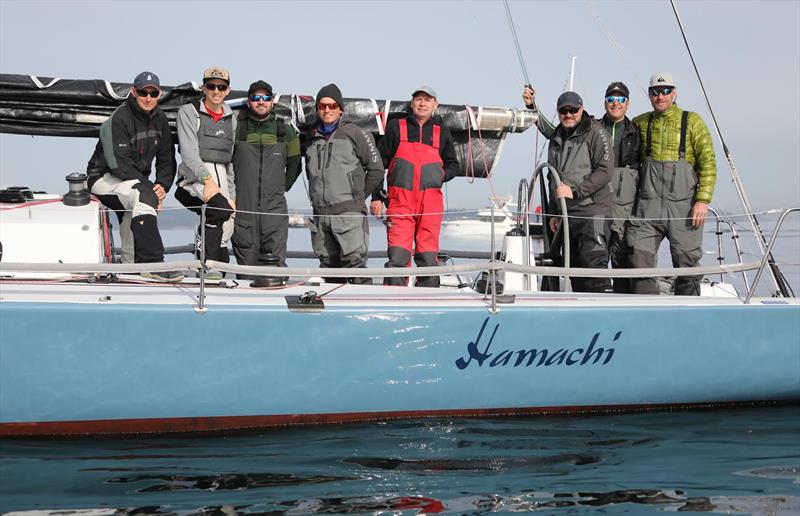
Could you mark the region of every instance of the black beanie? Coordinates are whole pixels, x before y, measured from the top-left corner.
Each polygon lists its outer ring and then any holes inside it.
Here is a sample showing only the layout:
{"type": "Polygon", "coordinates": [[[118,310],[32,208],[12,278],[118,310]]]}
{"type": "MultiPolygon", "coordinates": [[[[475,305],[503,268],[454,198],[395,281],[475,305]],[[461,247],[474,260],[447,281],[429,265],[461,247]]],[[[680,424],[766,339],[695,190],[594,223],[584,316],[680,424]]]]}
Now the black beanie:
{"type": "Polygon", "coordinates": [[[340,108],[344,111],[344,104],[342,94],[338,86],[332,83],[321,88],[318,93],[316,97],[316,101],[319,102],[321,98],[327,97],[332,98],[338,104],[340,108]]]}

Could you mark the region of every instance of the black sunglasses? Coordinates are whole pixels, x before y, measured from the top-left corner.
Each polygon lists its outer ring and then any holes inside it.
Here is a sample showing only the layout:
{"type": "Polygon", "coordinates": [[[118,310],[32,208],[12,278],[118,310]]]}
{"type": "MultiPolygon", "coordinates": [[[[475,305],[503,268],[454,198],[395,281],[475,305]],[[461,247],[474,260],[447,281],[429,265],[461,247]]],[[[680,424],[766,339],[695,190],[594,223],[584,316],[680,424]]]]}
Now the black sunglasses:
{"type": "Polygon", "coordinates": [[[152,89],[148,90],[137,89],[136,91],[136,95],[140,97],[146,97],[148,96],[152,98],[158,98],[160,94],[159,90],[152,89]]]}
{"type": "Polygon", "coordinates": [[[212,91],[217,90],[221,92],[223,92],[227,90],[229,85],[223,84],[207,83],[203,85],[207,90],[212,91]]]}
{"type": "Polygon", "coordinates": [[[577,114],[577,113],[580,109],[581,108],[569,107],[562,107],[562,108],[558,110],[558,113],[562,115],[571,114],[577,114]]]}

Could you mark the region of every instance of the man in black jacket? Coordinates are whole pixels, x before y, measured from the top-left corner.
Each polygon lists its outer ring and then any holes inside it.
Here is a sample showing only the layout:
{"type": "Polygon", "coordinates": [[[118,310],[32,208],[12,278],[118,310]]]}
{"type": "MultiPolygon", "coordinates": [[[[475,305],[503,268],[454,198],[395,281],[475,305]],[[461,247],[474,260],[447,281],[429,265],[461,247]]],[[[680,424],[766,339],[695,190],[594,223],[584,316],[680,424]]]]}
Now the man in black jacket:
{"type": "MultiPolygon", "coordinates": [[[[99,139],[94,153],[87,166],[88,183],[91,190],[104,205],[117,212],[120,219],[120,231],[123,252],[122,261],[140,263],[164,262],[164,249],[157,223],[157,216],[167,192],[173,184],[176,171],[175,151],[166,115],[158,108],[158,100],[161,95],[159,78],[154,73],[146,71],[136,75],[127,100],[101,125],[99,139]],[[150,182],[151,162],[156,159],[156,182],[150,182]]],[[[154,272],[141,275],[158,281],[175,282],[184,279],[180,272],[154,272]]]]}
{"type": "MultiPolygon", "coordinates": [[[[612,268],[631,268],[628,260],[630,252],[625,243],[625,233],[626,223],[631,214],[638,187],[640,155],[640,131],[626,115],[629,104],[629,89],[623,82],[612,82],[607,88],[605,94],[605,114],[601,120],[610,137],[614,167],[610,184],[614,198],[608,246],[612,268]]],[[[630,278],[614,278],[613,291],[619,293],[632,293],[630,278]]]]}

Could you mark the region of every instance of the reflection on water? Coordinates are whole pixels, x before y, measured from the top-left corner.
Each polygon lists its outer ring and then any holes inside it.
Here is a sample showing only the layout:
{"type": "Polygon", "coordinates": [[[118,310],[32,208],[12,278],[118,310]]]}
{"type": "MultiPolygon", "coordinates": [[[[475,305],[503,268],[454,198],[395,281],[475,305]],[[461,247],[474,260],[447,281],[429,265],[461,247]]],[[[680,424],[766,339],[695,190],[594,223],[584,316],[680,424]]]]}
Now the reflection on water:
{"type": "Polygon", "coordinates": [[[0,440],[0,512],[91,516],[149,514],[192,515],[275,514],[383,514],[534,512],[549,514],[659,514],[672,511],[724,514],[786,515],[799,513],[800,427],[795,406],[753,409],[660,413],[594,417],[400,421],[388,423],[291,428],[229,437],[155,437],[134,439],[30,440],[0,440]]]}

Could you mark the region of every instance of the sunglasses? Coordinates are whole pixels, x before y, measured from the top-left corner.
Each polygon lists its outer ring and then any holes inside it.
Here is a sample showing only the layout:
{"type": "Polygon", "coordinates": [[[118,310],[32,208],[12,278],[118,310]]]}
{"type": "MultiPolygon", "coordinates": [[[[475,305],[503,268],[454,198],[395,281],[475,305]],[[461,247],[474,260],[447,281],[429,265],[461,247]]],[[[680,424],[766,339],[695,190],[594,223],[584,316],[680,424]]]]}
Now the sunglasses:
{"type": "Polygon", "coordinates": [[[580,109],[581,108],[570,107],[564,107],[560,109],[559,108],[558,113],[561,115],[573,114],[572,115],[577,114],[577,113],[580,109]]]}
{"type": "Polygon", "coordinates": [[[625,96],[608,96],[604,100],[609,104],[613,104],[615,101],[621,104],[623,104],[627,102],[628,98],[625,96]]]}
{"type": "Polygon", "coordinates": [[[673,89],[672,87],[664,87],[662,88],[653,88],[649,90],[649,95],[653,97],[657,97],[660,95],[664,95],[664,96],[668,95],[672,93],[673,89]]]}
{"type": "Polygon", "coordinates": [[[261,101],[268,102],[272,99],[272,95],[250,95],[250,97],[249,97],[252,102],[256,102],[261,101]]]}
{"type": "Polygon", "coordinates": [[[332,111],[336,110],[340,106],[335,102],[331,102],[327,103],[323,102],[319,102],[317,105],[318,110],[321,111],[329,110],[332,111]]]}
{"type": "Polygon", "coordinates": [[[208,91],[212,91],[217,90],[221,92],[223,92],[227,90],[229,85],[223,84],[207,83],[203,85],[208,91]]]}
{"type": "Polygon", "coordinates": [[[152,98],[158,98],[161,92],[158,90],[153,89],[145,90],[137,89],[136,91],[136,95],[140,97],[146,97],[148,96],[152,98]]]}

